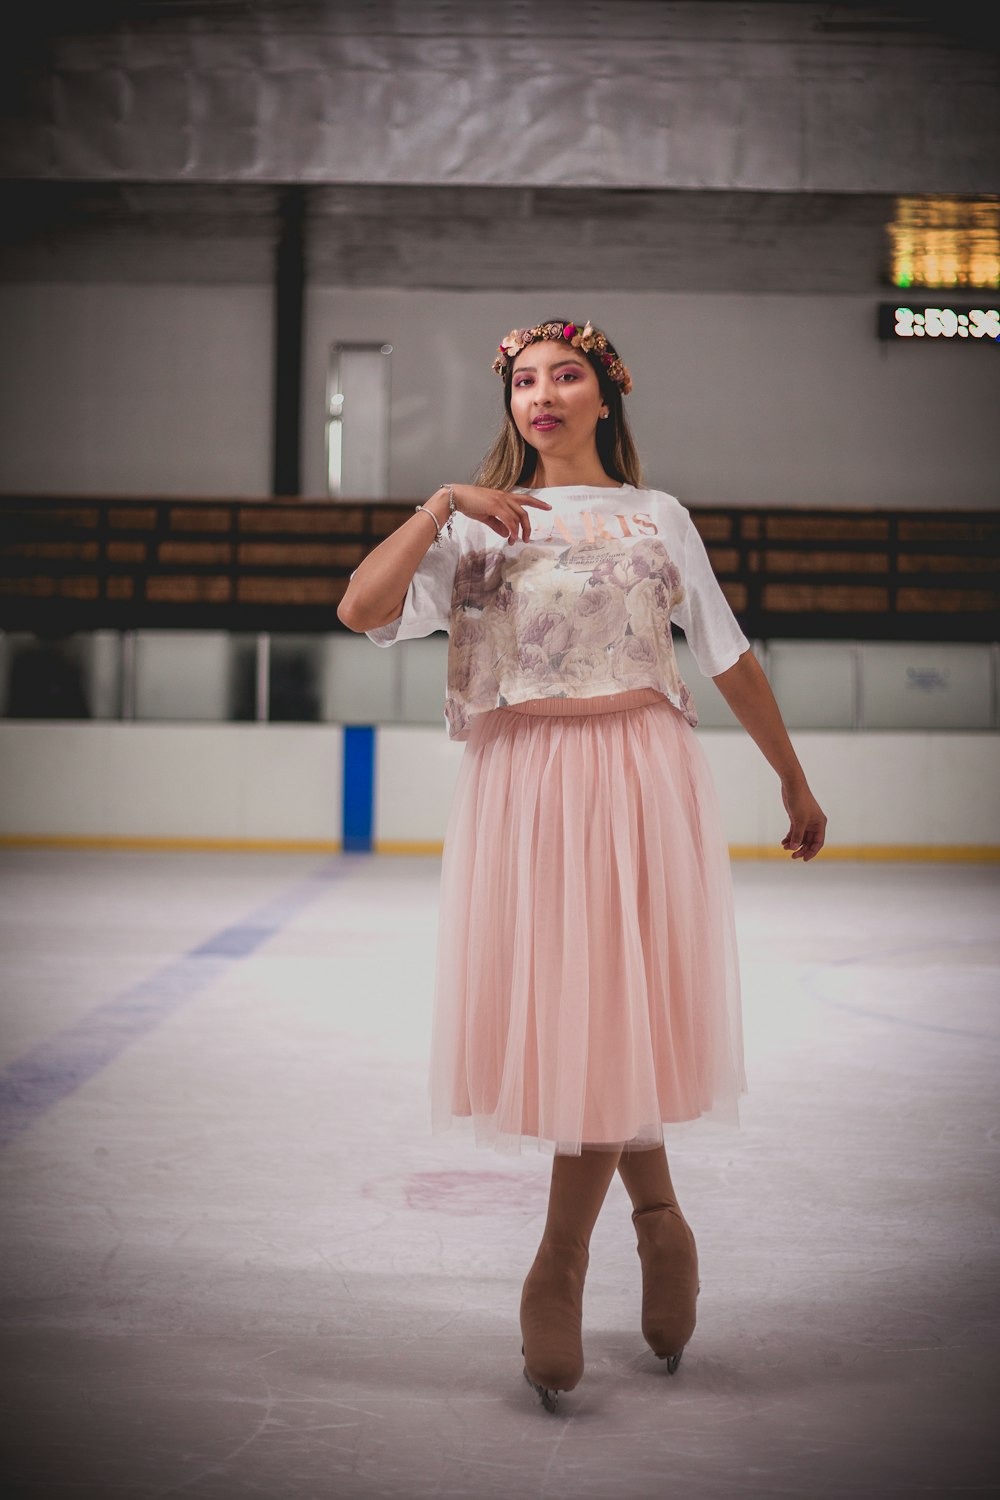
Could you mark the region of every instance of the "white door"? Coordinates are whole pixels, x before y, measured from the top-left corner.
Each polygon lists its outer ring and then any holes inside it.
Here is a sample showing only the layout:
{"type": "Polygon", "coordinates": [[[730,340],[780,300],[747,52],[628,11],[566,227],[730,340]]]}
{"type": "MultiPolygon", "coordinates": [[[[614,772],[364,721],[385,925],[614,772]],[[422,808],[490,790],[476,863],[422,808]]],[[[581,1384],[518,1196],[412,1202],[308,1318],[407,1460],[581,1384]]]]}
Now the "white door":
{"type": "Polygon", "coordinates": [[[387,499],[389,490],[389,435],[391,344],[334,343],[331,348],[327,389],[326,449],[328,495],[338,498],[387,499]]]}

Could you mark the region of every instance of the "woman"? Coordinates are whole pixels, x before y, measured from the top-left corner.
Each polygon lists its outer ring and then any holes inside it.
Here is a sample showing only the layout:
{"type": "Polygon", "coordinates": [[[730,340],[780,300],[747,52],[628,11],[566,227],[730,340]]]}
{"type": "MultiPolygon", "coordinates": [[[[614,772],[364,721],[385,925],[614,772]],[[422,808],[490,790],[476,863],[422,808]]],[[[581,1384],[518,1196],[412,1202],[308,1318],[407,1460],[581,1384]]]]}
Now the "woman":
{"type": "Polygon", "coordinates": [[[368,555],[352,575],[337,615],[381,646],[444,628],[450,634],[445,718],[450,738],[465,740],[442,858],[430,1092],[433,1130],[473,1129],[477,1142],[516,1152],[527,1139],[554,1155],[547,1218],[519,1304],[525,1377],[548,1409],[583,1376],[582,1301],[591,1233],[616,1169],[629,1193],[642,1273],[641,1331],[672,1374],[693,1331],[699,1285],[696,1242],[677,1202],[664,1148],[662,1125],[714,1113],[732,1118],[745,1087],[738,973],[728,851],[707,761],[692,729],[698,718],[674,657],[670,623],[680,624],[702,672],[710,675],[779,777],[790,829],[780,843],[793,859],[811,860],[823,846],[826,818],[810,791],[767,681],[720,588],[689,514],[672,496],[644,487],[622,400],[632,378],[605,334],[589,325],[550,320],[506,336],[493,365],[504,384],[504,423],[473,484],[445,485],[415,511],[431,517],[433,529],[412,517],[368,555]]]}

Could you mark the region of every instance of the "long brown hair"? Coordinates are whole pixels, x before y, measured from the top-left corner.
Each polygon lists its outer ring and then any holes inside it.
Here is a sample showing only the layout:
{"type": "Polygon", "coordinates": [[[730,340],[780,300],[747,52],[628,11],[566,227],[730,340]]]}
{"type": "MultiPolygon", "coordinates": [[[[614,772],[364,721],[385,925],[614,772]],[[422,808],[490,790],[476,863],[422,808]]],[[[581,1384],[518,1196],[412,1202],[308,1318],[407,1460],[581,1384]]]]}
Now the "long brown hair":
{"type": "MultiPolygon", "coordinates": [[[[589,361],[598,379],[602,398],[609,410],[609,417],[597,422],[596,441],[598,455],[606,473],[616,480],[641,488],[644,482],[640,460],[623,406],[622,392],[618,384],[609,379],[596,353],[580,350],[589,361]]],[[[481,461],[471,481],[476,485],[508,491],[518,486],[529,488],[537,465],[538,450],[521,437],[511,413],[511,386],[514,362],[511,358],[504,373],[504,416],[493,445],[481,461]]],[[[565,323],[570,320],[552,318],[543,321],[565,323]]]]}

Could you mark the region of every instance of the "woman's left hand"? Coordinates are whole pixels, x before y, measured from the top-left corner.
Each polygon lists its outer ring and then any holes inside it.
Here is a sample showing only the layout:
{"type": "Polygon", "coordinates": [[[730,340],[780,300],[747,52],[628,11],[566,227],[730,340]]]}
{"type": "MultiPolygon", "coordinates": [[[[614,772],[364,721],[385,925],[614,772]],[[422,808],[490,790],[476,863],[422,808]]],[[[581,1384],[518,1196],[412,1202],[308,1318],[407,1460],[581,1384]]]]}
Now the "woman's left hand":
{"type": "Polygon", "coordinates": [[[807,861],[814,857],[824,845],[827,818],[806,784],[802,783],[787,787],[782,783],[782,799],[790,818],[790,829],[781,842],[781,846],[792,853],[792,859],[800,858],[807,861]]]}

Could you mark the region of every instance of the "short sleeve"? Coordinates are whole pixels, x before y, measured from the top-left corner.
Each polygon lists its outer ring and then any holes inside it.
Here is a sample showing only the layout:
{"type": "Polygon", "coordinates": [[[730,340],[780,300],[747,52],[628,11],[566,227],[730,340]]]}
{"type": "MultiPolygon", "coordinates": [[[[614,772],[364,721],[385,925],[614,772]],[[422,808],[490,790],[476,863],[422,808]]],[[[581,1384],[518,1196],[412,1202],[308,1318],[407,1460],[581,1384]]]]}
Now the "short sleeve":
{"type": "Polygon", "coordinates": [[[377,646],[388,646],[403,640],[428,636],[436,630],[448,630],[453,590],[460,549],[459,536],[450,537],[443,530],[440,544],[432,542],[417,568],[405,595],[402,614],[387,624],[365,632],[368,638],[377,646]]]}
{"type": "Polygon", "coordinates": [[[685,539],[683,577],[684,597],[672,610],[671,618],[682,628],[700,671],[706,676],[713,677],[733,666],[742,654],[750,649],[750,643],[739,625],[714,573],[704,543],[688,513],[685,539]]]}

